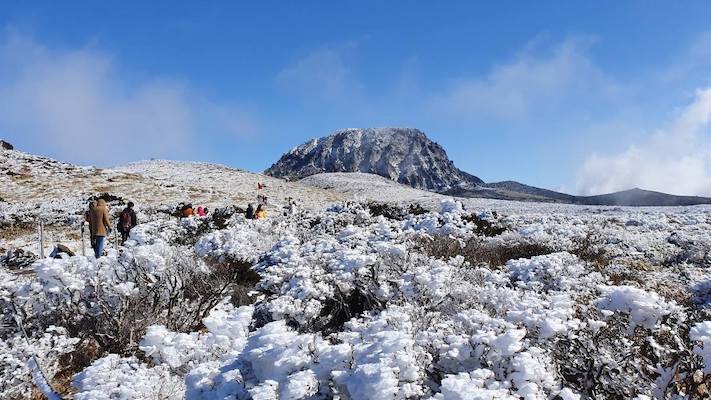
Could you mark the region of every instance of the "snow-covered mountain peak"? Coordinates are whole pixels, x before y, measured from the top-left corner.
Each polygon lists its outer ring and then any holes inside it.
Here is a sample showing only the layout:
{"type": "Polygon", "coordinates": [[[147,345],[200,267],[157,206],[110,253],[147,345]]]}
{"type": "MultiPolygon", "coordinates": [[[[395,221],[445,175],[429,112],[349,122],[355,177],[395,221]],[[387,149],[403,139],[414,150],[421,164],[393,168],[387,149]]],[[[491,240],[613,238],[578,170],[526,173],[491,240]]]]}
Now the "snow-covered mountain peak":
{"type": "Polygon", "coordinates": [[[319,139],[313,139],[298,146],[286,154],[265,172],[270,175],[290,179],[298,179],[323,172],[359,172],[376,174],[413,187],[438,191],[446,191],[456,188],[470,188],[482,183],[480,179],[456,168],[442,147],[428,138],[422,131],[412,128],[350,128],[336,131],[330,135],[319,139]]]}

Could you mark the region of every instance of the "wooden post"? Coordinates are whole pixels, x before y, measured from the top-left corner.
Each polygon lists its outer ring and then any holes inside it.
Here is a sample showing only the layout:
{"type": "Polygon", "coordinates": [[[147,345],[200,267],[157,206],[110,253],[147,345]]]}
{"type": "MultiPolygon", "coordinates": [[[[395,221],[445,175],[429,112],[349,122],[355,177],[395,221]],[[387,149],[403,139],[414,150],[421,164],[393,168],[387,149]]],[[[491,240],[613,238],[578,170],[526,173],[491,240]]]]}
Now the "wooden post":
{"type": "Polygon", "coordinates": [[[40,258],[45,258],[44,251],[44,229],[43,222],[40,222],[39,228],[40,244],[40,258]]]}

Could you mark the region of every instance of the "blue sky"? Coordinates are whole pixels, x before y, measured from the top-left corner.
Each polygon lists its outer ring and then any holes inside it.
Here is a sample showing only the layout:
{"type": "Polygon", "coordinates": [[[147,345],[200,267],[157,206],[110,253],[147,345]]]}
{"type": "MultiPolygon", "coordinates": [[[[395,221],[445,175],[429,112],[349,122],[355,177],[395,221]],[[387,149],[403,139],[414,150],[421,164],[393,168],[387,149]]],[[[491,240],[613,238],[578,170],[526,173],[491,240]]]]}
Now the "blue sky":
{"type": "Polygon", "coordinates": [[[399,126],[418,127],[443,146],[457,166],[488,181],[512,179],[550,189],[589,194],[623,189],[635,186],[681,194],[711,194],[711,144],[708,124],[711,108],[711,6],[706,2],[608,1],[512,2],[392,2],[388,1],[304,2],[129,2],[106,4],[98,2],[0,2],[0,134],[21,149],[77,163],[107,166],[150,157],[213,161],[256,171],[265,169],[286,151],[304,141],[346,127],[399,126]]]}

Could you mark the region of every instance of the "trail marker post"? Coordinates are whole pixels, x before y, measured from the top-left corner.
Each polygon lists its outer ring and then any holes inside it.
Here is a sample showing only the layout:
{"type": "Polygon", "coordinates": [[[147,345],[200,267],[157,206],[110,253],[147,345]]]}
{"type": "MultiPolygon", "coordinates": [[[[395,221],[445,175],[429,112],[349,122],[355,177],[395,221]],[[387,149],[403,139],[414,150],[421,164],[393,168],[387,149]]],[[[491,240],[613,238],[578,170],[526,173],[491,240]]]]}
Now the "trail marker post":
{"type": "Polygon", "coordinates": [[[44,222],[40,221],[39,226],[39,246],[40,246],[39,250],[40,258],[45,258],[44,251],[44,228],[43,223],[44,222]]]}

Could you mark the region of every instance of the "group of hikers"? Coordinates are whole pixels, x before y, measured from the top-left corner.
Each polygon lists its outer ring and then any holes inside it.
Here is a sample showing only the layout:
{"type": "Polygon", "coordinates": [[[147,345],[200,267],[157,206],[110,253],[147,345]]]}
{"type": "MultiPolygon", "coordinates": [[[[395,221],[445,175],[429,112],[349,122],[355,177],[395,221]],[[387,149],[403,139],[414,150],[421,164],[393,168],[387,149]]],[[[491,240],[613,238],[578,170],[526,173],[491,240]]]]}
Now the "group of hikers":
{"type": "MultiPolygon", "coordinates": [[[[91,246],[97,259],[103,255],[106,239],[112,232],[112,224],[111,219],[105,199],[100,198],[95,200],[91,200],[88,205],[89,209],[85,213],[85,221],[89,224],[89,229],[91,246]]],[[[116,225],[116,229],[121,235],[121,245],[128,240],[130,232],[138,223],[138,222],[133,202],[128,202],[126,207],[120,213],[116,225]]],[[[176,214],[179,218],[196,217],[205,217],[208,213],[208,208],[204,206],[199,206],[195,209],[191,203],[180,203],[176,208],[176,214]]],[[[249,203],[245,213],[246,219],[255,220],[259,220],[266,219],[267,215],[265,208],[266,198],[260,195],[259,202],[255,209],[254,204],[249,203]]],[[[289,207],[294,208],[294,202],[289,197],[289,207]]]]}
{"type": "Polygon", "coordinates": [[[208,208],[204,206],[199,206],[195,209],[192,204],[188,203],[180,203],[176,209],[177,214],[181,218],[185,218],[193,216],[205,217],[208,213],[208,208]]]}
{"type": "Polygon", "coordinates": [[[262,204],[258,204],[256,209],[255,209],[253,204],[249,202],[247,209],[245,213],[245,218],[248,219],[255,219],[259,220],[261,219],[265,219],[267,215],[262,204]]]}
{"type": "MultiPolygon", "coordinates": [[[[85,214],[85,221],[89,223],[90,242],[96,258],[100,258],[103,254],[106,237],[110,235],[112,231],[112,225],[105,199],[99,199],[89,201],[89,209],[85,214]]],[[[128,239],[130,231],[138,224],[133,202],[128,202],[126,208],[120,213],[116,228],[121,235],[121,243],[123,244],[128,239]]]]}

